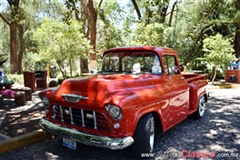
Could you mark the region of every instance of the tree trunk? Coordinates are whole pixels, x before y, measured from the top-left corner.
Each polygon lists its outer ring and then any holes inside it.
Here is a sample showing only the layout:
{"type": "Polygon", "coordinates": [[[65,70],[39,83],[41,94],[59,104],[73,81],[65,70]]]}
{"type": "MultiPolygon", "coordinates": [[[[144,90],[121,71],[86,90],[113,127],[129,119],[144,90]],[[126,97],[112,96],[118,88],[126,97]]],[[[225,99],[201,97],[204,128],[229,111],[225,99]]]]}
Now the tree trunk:
{"type": "Polygon", "coordinates": [[[12,22],[10,25],[10,58],[11,72],[12,74],[17,73],[19,73],[18,66],[18,62],[17,47],[17,27],[18,27],[16,22],[12,22]]]}
{"type": "Polygon", "coordinates": [[[213,69],[213,74],[212,83],[213,85],[216,77],[216,66],[214,66],[213,69]]]}
{"type": "Polygon", "coordinates": [[[20,46],[20,50],[18,56],[18,71],[21,75],[23,73],[22,64],[23,55],[25,51],[25,45],[23,35],[24,33],[22,24],[21,26],[20,24],[18,28],[19,30],[19,34],[20,46]]]}
{"type": "Polygon", "coordinates": [[[81,73],[88,73],[89,72],[88,65],[88,59],[84,58],[86,59],[81,59],[80,62],[81,73]]]}
{"type": "Polygon", "coordinates": [[[97,14],[95,9],[93,5],[93,0],[89,0],[88,6],[89,12],[89,18],[90,24],[89,22],[90,34],[90,43],[92,47],[93,51],[93,53],[90,53],[90,69],[93,70],[91,69],[95,69],[97,68],[96,61],[96,32],[97,34],[96,30],[97,14]]]}
{"type": "MultiPolygon", "coordinates": [[[[7,25],[9,25],[10,31],[10,63],[11,73],[14,74],[16,73],[19,74],[23,72],[22,67],[22,62],[23,54],[25,50],[23,35],[23,29],[22,25],[19,25],[18,22],[19,20],[16,20],[16,16],[19,16],[19,1],[21,0],[14,0],[16,1],[10,0],[8,0],[8,3],[11,9],[11,20],[6,19],[1,13],[0,16],[4,22],[6,22],[7,25]],[[19,37],[20,45],[19,56],[18,53],[18,46],[17,33],[19,30],[19,37]]],[[[20,20],[22,17],[19,17],[20,20]]]]}
{"type": "Polygon", "coordinates": [[[237,24],[236,29],[235,38],[234,42],[234,46],[236,57],[239,57],[240,51],[240,26],[239,28],[237,24]]]}
{"type": "Polygon", "coordinates": [[[72,61],[72,57],[69,61],[70,72],[70,76],[73,77],[73,70],[72,61]]]}
{"type": "Polygon", "coordinates": [[[147,24],[150,24],[151,20],[151,19],[153,16],[153,12],[149,9],[148,8],[148,13],[147,24]]]}
{"type": "Polygon", "coordinates": [[[88,3],[83,0],[81,0],[80,3],[81,10],[80,8],[81,15],[80,19],[76,19],[79,20],[83,23],[81,30],[81,33],[83,33],[87,39],[88,35],[86,29],[87,24],[86,23],[88,16],[87,4],[85,3],[88,3]]]}
{"type": "Polygon", "coordinates": [[[164,6],[161,12],[161,14],[160,23],[164,23],[166,18],[168,6],[164,6]]]}
{"type": "Polygon", "coordinates": [[[57,60],[57,64],[60,71],[62,73],[63,79],[66,79],[66,73],[63,65],[62,62],[58,61],[57,60]]]}
{"type": "MultiPolygon", "coordinates": [[[[81,9],[81,17],[80,19],[82,23],[83,21],[83,26],[81,30],[81,31],[85,36],[87,39],[89,36],[89,28],[87,22],[86,24],[88,17],[88,15],[87,2],[83,0],[80,1],[81,9]],[[87,31],[86,29],[87,26],[87,31]]],[[[81,58],[80,61],[80,74],[83,73],[87,73],[89,72],[88,65],[88,59],[86,58],[81,58]]]]}
{"type": "Polygon", "coordinates": [[[93,48],[93,52],[95,53],[90,53],[91,60],[96,60],[96,27],[97,15],[93,5],[93,0],[89,0],[88,7],[89,7],[90,23],[90,33],[91,31],[90,36],[91,34],[90,39],[90,43],[93,48]]]}

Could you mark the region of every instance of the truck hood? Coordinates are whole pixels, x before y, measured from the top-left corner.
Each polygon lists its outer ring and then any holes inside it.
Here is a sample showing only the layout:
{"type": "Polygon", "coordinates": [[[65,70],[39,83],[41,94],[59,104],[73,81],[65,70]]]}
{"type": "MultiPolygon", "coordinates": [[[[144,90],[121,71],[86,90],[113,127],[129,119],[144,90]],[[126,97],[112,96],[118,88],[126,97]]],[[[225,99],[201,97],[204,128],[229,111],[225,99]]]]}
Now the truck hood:
{"type": "Polygon", "coordinates": [[[103,100],[109,97],[109,95],[121,93],[127,96],[133,94],[133,90],[140,90],[147,87],[154,87],[154,79],[157,80],[157,76],[151,75],[150,74],[136,75],[113,74],[115,75],[97,75],[91,78],[85,79],[76,78],[68,79],[64,81],[59,89],[54,93],[52,98],[55,100],[65,101],[73,103],[79,103],[94,106],[99,106],[103,100]]]}

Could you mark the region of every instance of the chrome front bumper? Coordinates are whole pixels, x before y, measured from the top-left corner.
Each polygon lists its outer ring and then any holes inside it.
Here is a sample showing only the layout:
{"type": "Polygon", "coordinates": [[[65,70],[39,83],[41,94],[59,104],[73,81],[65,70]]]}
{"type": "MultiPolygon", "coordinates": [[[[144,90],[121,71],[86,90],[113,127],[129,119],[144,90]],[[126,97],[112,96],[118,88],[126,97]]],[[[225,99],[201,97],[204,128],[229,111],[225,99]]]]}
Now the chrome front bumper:
{"type": "Polygon", "coordinates": [[[112,138],[105,136],[93,135],[88,133],[84,133],[76,130],[74,129],[65,128],[55,124],[43,118],[42,118],[39,123],[40,127],[45,130],[53,134],[78,142],[88,145],[93,146],[115,150],[122,149],[127,147],[131,145],[134,141],[132,137],[118,138],[112,138]]]}

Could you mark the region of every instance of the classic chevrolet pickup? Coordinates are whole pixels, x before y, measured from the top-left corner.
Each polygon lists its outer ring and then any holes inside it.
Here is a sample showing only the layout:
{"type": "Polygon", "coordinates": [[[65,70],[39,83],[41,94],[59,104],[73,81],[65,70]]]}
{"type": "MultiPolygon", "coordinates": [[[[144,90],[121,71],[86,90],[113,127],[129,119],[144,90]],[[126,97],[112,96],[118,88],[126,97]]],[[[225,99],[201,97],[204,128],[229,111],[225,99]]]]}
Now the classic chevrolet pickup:
{"type": "Polygon", "coordinates": [[[46,107],[46,117],[42,118],[39,123],[42,128],[47,131],[63,138],[63,145],[76,150],[76,142],[94,146],[107,148],[115,150],[125,148],[132,145],[133,153],[134,156],[139,156],[143,153],[152,153],[154,146],[154,141],[155,129],[160,129],[164,132],[183,120],[189,116],[197,119],[203,117],[205,109],[205,103],[208,99],[206,75],[202,74],[196,75],[192,74],[182,75],[176,51],[170,48],[146,46],[141,47],[123,47],[110,49],[104,52],[101,70],[97,74],[90,78],[74,78],[65,80],[59,88],[49,89],[40,92],[39,95],[43,103],[46,107]]]}

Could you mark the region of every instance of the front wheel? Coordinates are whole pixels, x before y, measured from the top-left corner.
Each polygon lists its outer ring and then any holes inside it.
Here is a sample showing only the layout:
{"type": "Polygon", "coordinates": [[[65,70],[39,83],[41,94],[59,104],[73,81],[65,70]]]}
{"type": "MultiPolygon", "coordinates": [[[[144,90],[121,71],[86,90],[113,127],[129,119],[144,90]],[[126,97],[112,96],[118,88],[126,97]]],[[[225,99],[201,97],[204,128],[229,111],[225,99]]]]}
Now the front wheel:
{"type": "Polygon", "coordinates": [[[134,134],[134,142],[132,146],[133,151],[133,155],[136,157],[141,157],[142,154],[147,153],[152,153],[154,147],[154,143],[155,127],[153,114],[146,114],[148,115],[144,115],[139,121],[137,125],[137,127],[134,134]]]}
{"type": "Polygon", "coordinates": [[[192,114],[191,117],[195,119],[199,119],[203,117],[205,112],[205,106],[206,106],[205,102],[206,104],[205,99],[203,94],[202,96],[200,96],[198,103],[198,107],[197,111],[192,114]]]}

